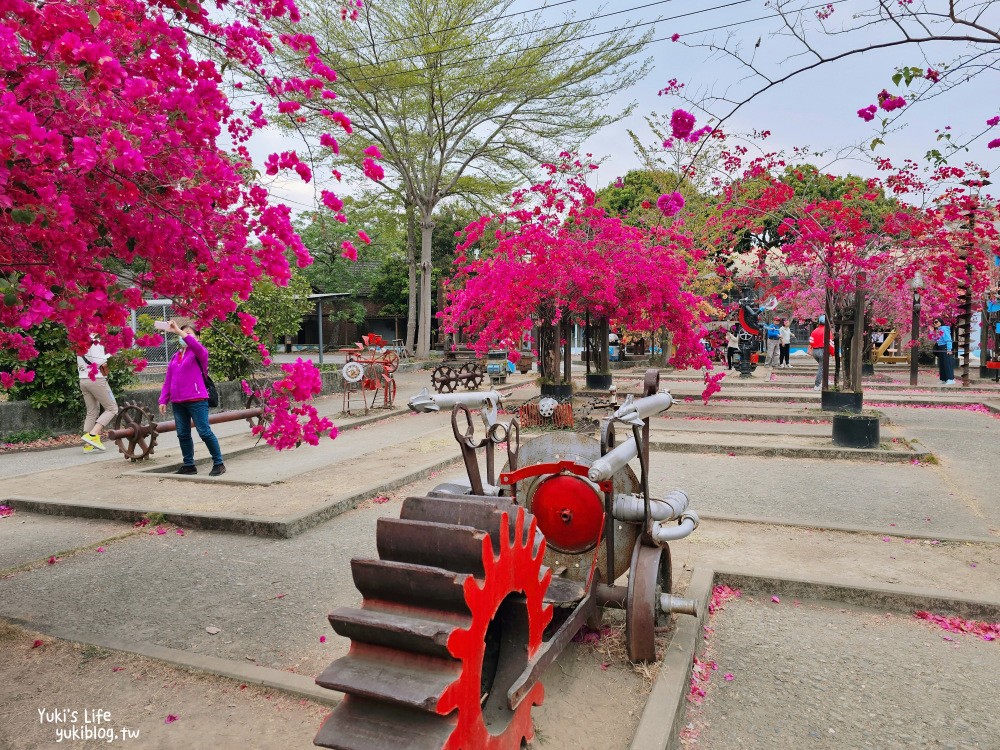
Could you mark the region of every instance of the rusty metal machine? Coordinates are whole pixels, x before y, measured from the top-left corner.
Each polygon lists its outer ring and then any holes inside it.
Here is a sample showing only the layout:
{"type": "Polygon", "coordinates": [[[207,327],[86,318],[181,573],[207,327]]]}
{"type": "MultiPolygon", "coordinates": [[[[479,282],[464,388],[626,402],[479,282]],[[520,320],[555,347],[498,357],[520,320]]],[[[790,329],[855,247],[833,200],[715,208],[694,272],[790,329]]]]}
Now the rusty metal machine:
{"type": "MultiPolygon", "coordinates": [[[[155,452],[158,434],[176,431],[176,422],[172,420],[155,422],[152,412],[135,402],[127,402],[119,411],[105,437],[115,442],[120,453],[133,462],[143,461],[155,452]]],[[[257,396],[250,396],[247,401],[245,409],[226,411],[210,414],[208,420],[210,424],[215,424],[246,419],[252,428],[259,425],[265,420],[264,410],[257,396]]]]}
{"type": "Polygon", "coordinates": [[[688,536],[699,524],[685,494],[675,490],[662,499],[651,499],[648,489],[649,418],[671,407],[670,393],[659,393],[659,371],[646,373],[644,397],[630,398],[601,424],[601,440],[575,433],[546,433],[521,445],[517,418],[506,425],[496,420],[499,395],[494,392],[435,395],[424,392],[409,403],[415,411],[451,410],[452,427],[463,454],[469,482],[441,484],[426,496],[406,498],[399,518],[380,518],[376,534],[377,559],[352,559],[353,578],[363,598],[360,607],[337,608],[328,617],[335,631],[351,641],[349,653],[336,660],[317,679],[318,685],[345,693],[314,739],[316,745],[340,750],[411,749],[512,750],[534,735],[530,711],[544,699],[541,676],[585,624],[597,625],[605,608],[625,609],[627,653],[632,661],[655,660],[655,631],[673,612],[695,614],[695,603],[672,596],[669,542],[688,536]],[[477,440],[471,409],[480,409],[486,434],[477,440]],[[498,475],[494,453],[502,448],[506,464],[498,475]],[[629,428],[631,436],[618,442],[617,426],[629,428]],[[476,452],[485,448],[485,479],[476,452]],[[639,476],[628,465],[638,457],[639,476]]]}

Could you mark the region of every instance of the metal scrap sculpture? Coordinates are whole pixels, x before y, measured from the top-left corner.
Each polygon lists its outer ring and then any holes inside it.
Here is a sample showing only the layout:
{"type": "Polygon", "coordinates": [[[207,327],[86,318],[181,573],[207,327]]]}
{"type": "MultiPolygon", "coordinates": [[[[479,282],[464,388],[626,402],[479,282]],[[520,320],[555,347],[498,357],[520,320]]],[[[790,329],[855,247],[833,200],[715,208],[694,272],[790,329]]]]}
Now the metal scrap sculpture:
{"type": "MultiPolygon", "coordinates": [[[[155,422],[151,411],[136,402],[127,402],[119,411],[104,436],[115,442],[119,451],[127,459],[133,462],[143,461],[155,452],[158,434],[176,431],[176,422],[172,420],[155,422]]],[[[239,410],[224,411],[211,414],[208,419],[209,424],[215,424],[246,419],[252,429],[265,421],[266,416],[259,399],[255,396],[250,396],[246,401],[246,408],[239,410]]]]}
{"type": "Polygon", "coordinates": [[[541,676],[585,623],[596,624],[605,607],[625,609],[627,650],[631,661],[655,660],[655,629],[673,612],[695,614],[695,603],[672,596],[669,542],[689,535],[699,523],[684,493],[675,490],[662,499],[652,499],[648,492],[649,418],[671,407],[670,393],[658,393],[659,371],[646,373],[644,398],[629,399],[602,424],[600,441],[575,433],[547,433],[521,446],[517,418],[506,424],[497,421],[497,392],[416,396],[409,404],[416,411],[452,410],[452,426],[465,460],[469,482],[441,484],[426,496],[406,498],[399,518],[380,518],[376,533],[377,559],[352,559],[353,578],[363,598],[360,608],[342,607],[328,615],[335,632],[351,640],[350,653],[332,663],[317,679],[318,685],[345,693],[314,739],[317,746],[347,750],[406,747],[413,749],[513,750],[533,736],[530,710],[545,698],[541,676]],[[471,408],[480,408],[486,436],[475,438],[471,408]],[[503,447],[507,464],[497,476],[494,449],[503,447]],[[483,481],[476,451],[485,448],[487,476],[483,481]],[[632,436],[617,444],[616,425],[628,427],[632,436]],[[637,476],[627,464],[638,457],[641,475],[637,476]],[[626,571],[630,574],[626,586],[613,584],[626,571]]]}

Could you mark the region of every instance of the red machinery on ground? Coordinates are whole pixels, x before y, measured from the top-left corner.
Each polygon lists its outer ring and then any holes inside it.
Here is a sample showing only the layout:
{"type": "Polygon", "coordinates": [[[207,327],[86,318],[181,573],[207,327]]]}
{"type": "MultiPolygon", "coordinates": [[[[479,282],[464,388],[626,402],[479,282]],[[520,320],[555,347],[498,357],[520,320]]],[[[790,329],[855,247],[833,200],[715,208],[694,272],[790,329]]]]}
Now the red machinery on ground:
{"type": "Polygon", "coordinates": [[[373,408],[380,388],[383,394],[383,406],[387,408],[392,407],[397,391],[394,374],[399,364],[399,355],[394,349],[386,347],[386,342],[378,335],[372,334],[367,336],[362,336],[362,343],[358,343],[355,348],[347,348],[339,350],[345,354],[346,362],[342,370],[342,376],[344,380],[343,397],[343,411],[349,413],[351,396],[359,382],[366,415],[369,408],[373,408]],[[364,391],[374,391],[372,401],[369,406],[364,391]]]}
{"type": "Polygon", "coordinates": [[[340,608],[328,615],[335,632],[351,640],[350,653],[332,663],[317,679],[317,684],[346,694],[316,735],[315,745],[342,750],[409,749],[513,750],[532,737],[531,707],[545,698],[540,677],[585,624],[597,625],[605,608],[625,609],[628,657],[635,662],[655,660],[655,629],[673,612],[695,614],[695,603],[672,596],[669,542],[689,535],[698,524],[685,494],[677,490],[655,500],[648,493],[649,417],[670,408],[670,393],[658,393],[659,371],[646,373],[644,398],[631,398],[602,423],[600,441],[575,433],[546,433],[521,446],[518,421],[497,422],[497,392],[430,395],[425,392],[410,402],[414,411],[452,410],[452,427],[465,461],[469,482],[441,484],[426,496],[406,498],[399,518],[380,518],[376,533],[377,559],[352,559],[352,574],[363,599],[359,608],[340,608]],[[470,408],[480,408],[487,434],[477,440],[470,408]],[[494,452],[503,447],[507,464],[497,477],[494,452]],[[617,445],[615,425],[627,425],[633,435],[617,445]],[[482,478],[477,450],[486,449],[486,479],[482,478]],[[638,457],[639,477],[627,464],[638,457]],[[615,584],[627,572],[627,586],[615,584]]]}

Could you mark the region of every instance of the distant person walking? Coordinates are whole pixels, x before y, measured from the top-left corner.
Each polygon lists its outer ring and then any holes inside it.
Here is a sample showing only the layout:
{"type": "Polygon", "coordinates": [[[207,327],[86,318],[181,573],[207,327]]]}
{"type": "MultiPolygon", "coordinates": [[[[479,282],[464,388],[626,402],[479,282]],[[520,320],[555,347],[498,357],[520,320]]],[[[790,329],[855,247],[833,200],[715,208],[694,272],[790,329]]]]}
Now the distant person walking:
{"type": "Polygon", "coordinates": [[[938,359],[940,381],[942,385],[955,385],[954,374],[954,365],[951,354],[951,350],[953,343],[950,326],[944,325],[941,318],[935,318],[934,322],[935,330],[931,335],[935,342],[935,349],[938,359]]]}
{"type": "Polygon", "coordinates": [[[109,357],[96,335],[92,335],[90,347],[85,356],[76,356],[80,387],[86,407],[86,414],[82,438],[84,451],[105,450],[100,435],[118,412],[118,408],[115,397],[108,383],[107,376],[109,372],[107,364],[109,357]]]}
{"type": "Polygon", "coordinates": [[[732,325],[727,332],[727,369],[733,369],[733,358],[739,351],[739,340],[736,332],[737,330],[736,325],[732,325]]]}
{"type": "Polygon", "coordinates": [[[209,397],[206,379],[208,368],[208,350],[198,341],[193,327],[189,325],[179,327],[171,320],[169,332],[179,335],[180,349],[171,360],[168,366],[159,401],[160,414],[166,414],[166,404],[171,404],[178,438],[182,452],[183,464],[175,473],[186,475],[198,474],[194,459],[194,447],[191,431],[192,419],[199,435],[211,454],[213,465],[209,475],[218,476],[226,472],[220,445],[208,421],[209,397]]]}
{"type": "Polygon", "coordinates": [[[785,319],[780,319],[779,336],[780,353],[779,356],[779,367],[787,369],[790,368],[790,353],[791,331],[785,319]]]}
{"type": "MultiPolygon", "coordinates": [[[[823,368],[823,343],[825,335],[825,315],[820,315],[817,327],[811,332],[809,341],[810,353],[817,362],[817,369],[814,381],[814,390],[822,390],[823,368]]],[[[835,354],[835,349],[831,338],[829,349],[831,355],[835,354]]]]}
{"type": "Polygon", "coordinates": [[[774,321],[766,327],[766,348],[765,365],[773,368],[778,366],[779,362],[779,356],[780,336],[778,322],[774,321]]]}

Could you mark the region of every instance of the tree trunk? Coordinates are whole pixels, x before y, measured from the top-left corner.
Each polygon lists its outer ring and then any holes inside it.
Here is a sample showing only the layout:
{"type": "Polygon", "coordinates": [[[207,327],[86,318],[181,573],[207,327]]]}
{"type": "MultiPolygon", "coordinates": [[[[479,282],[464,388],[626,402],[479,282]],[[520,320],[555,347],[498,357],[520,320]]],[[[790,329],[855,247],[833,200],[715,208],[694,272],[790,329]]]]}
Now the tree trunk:
{"type": "Polygon", "coordinates": [[[431,286],[432,266],[432,233],[435,225],[430,210],[422,211],[420,226],[421,230],[420,286],[419,305],[419,322],[417,342],[416,357],[425,359],[429,356],[431,341],[430,337],[431,327],[431,317],[433,298],[431,286]]]}
{"type": "Polygon", "coordinates": [[[406,245],[408,276],[408,307],[405,346],[410,353],[414,354],[417,326],[417,303],[419,294],[417,284],[416,239],[416,220],[414,206],[408,201],[406,207],[406,245]]]}
{"type": "Polygon", "coordinates": [[[597,373],[606,374],[610,372],[609,341],[609,323],[607,318],[603,318],[599,322],[598,329],[597,373]]]}
{"type": "Polygon", "coordinates": [[[850,390],[856,393],[862,393],[862,373],[863,341],[865,336],[864,313],[864,292],[859,279],[855,297],[853,335],[851,345],[850,390]]]}
{"type": "Polygon", "coordinates": [[[548,316],[544,316],[539,324],[539,367],[543,382],[557,383],[560,378],[560,363],[559,326],[550,322],[548,316]]]}
{"type": "Polygon", "coordinates": [[[564,317],[563,322],[563,339],[564,343],[563,360],[563,381],[566,385],[572,383],[572,370],[571,372],[572,360],[571,348],[572,344],[572,332],[573,324],[569,317],[564,317]]]}

